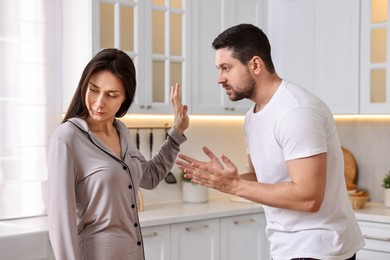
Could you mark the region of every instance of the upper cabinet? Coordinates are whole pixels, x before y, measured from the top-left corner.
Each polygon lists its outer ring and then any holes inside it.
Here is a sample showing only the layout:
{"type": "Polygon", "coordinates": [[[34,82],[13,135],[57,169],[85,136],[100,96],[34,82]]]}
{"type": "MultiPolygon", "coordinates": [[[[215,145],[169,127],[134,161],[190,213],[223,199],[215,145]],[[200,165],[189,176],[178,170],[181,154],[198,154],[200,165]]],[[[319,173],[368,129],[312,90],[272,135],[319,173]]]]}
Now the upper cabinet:
{"type": "Polygon", "coordinates": [[[63,111],[65,112],[70,102],[84,68],[89,61],[100,49],[112,47],[122,49],[131,57],[135,64],[137,75],[137,89],[135,98],[129,112],[136,113],[171,114],[173,109],[169,103],[170,86],[178,82],[182,87],[182,102],[188,105],[190,114],[243,114],[251,107],[251,102],[247,100],[236,102],[229,101],[221,87],[216,82],[218,72],[214,64],[214,51],[211,46],[213,39],[226,28],[239,23],[252,23],[263,28],[266,20],[265,0],[108,0],[90,0],[86,1],[68,0],[63,2],[63,60],[63,111]]]}
{"type": "Polygon", "coordinates": [[[280,76],[307,89],[325,101],[334,114],[354,114],[359,113],[359,33],[360,1],[354,0],[273,0],[268,2],[268,34],[270,39],[273,57],[276,69],[280,76]]]}
{"type": "Polygon", "coordinates": [[[231,102],[227,97],[222,87],[217,84],[218,71],[216,68],[214,59],[215,55],[215,51],[212,47],[212,42],[221,32],[230,27],[242,23],[251,23],[261,28],[265,27],[266,15],[265,1],[257,0],[215,0],[211,1],[207,0],[198,0],[193,2],[193,23],[192,58],[193,64],[192,71],[193,75],[192,88],[192,113],[197,114],[245,114],[252,104],[249,100],[244,100],[236,102],[231,102]]]}
{"type": "Polygon", "coordinates": [[[388,44],[390,35],[389,31],[390,25],[388,0],[362,0],[361,15],[361,72],[360,76],[361,84],[361,113],[368,114],[376,113],[374,114],[390,113],[390,85],[389,81],[390,71],[390,61],[388,48],[388,44]]]}
{"type": "Polygon", "coordinates": [[[272,54],[276,69],[281,77],[304,87],[321,98],[327,103],[334,114],[377,114],[390,112],[390,88],[389,80],[390,67],[388,46],[390,25],[388,0],[210,0],[89,0],[85,1],[67,0],[62,4],[63,16],[63,111],[66,111],[80,78],[82,71],[93,55],[103,48],[114,47],[124,50],[134,61],[137,72],[137,90],[135,100],[129,112],[142,113],[173,113],[169,101],[170,86],[178,81],[182,87],[182,102],[188,105],[191,114],[244,114],[252,104],[249,100],[230,102],[221,86],[216,83],[218,73],[214,60],[215,52],[210,44],[224,30],[231,26],[241,23],[252,23],[263,29],[269,37],[272,49],[272,54]]]}
{"type": "Polygon", "coordinates": [[[103,48],[115,47],[124,51],[133,59],[137,73],[137,87],[136,96],[129,112],[146,113],[171,113],[172,110],[169,103],[170,91],[170,86],[179,83],[183,90],[182,95],[184,103],[188,103],[186,98],[187,90],[191,81],[189,54],[191,29],[189,20],[190,11],[185,0],[150,0],[146,1],[136,0],[94,0],[92,4],[93,28],[92,33],[94,54],[103,48]]]}

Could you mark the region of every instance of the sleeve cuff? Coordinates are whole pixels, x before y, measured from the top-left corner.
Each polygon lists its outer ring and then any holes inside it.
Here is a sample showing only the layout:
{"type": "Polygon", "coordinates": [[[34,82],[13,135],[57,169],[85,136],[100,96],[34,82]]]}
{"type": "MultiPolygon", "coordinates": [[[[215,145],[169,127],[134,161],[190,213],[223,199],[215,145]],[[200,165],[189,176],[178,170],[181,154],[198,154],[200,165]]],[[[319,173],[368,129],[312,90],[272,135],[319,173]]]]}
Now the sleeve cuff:
{"type": "Polygon", "coordinates": [[[174,142],[175,144],[180,145],[186,141],[187,139],[185,135],[180,133],[173,127],[172,127],[168,133],[168,138],[169,140],[174,142]]]}

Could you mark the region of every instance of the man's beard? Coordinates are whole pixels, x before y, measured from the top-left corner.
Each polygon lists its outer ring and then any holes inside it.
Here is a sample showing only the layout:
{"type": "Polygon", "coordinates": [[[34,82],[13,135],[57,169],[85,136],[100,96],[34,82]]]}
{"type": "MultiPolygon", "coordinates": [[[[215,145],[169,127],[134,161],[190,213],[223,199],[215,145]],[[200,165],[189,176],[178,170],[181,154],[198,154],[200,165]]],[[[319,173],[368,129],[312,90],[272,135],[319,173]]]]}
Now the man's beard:
{"type": "Polygon", "coordinates": [[[242,83],[238,85],[238,89],[240,89],[240,91],[233,91],[233,89],[230,85],[226,85],[230,87],[233,92],[233,94],[228,96],[231,101],[238,101],[244,99],[251,99],[254,95],[256,87],[256,83],[254,79],[248,74],[247,76],[242,83]]]}

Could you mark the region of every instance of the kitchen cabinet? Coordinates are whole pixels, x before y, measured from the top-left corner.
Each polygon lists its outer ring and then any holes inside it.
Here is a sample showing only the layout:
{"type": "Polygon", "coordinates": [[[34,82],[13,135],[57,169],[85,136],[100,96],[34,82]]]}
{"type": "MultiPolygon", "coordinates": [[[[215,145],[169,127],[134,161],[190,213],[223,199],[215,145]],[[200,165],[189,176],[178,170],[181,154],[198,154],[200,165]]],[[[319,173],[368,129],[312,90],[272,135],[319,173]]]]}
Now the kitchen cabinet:
{"type": "Polygon", "coordinates": [[[186,97],[191,79],[189,58],[191,29],[189,21],[191,9],[187,6],[192,2],[183,0],[171,1],[156,1],[148,0],[144,1],[136,0],[132,1],[114,0],[110,1],[98,0],[92,0],[92,13],[93,21],[92,26],[93,54],[104,48],[115,47],[124,51],[133,59],[137,73],[137,87],[135,99],[130,109],[132,113],[167,113],[172,114],[172,109],[170,103],[170,86],[179,83],[183,88],[182,97],[184,103],[188,103],[186,97]]]}
{"type": "Polygon", "coordinates": [[[164,225],[150,226],[142,229],[146,259],[155,260],[161,260],[166,259],[179,260],[183,259],[190,260],[196,260],[200,259],[209,260],[235,260],[240,259],[263,260],[270,260],[270,255],[269,244],[265,234],[265,229],[266,223],[264,214],[260,213],[253,213],[249,214],[241,214],[233,216],[211,218],[164,225]]]}
{"type": "Polygon", "coordinates": [[[65,1],[63,11],[64,26],[63,49],[63,111],[65,112],[76,88],[83,69],[93,55],[103,48],[115,47],[124,50],[132,59],[135,65],[137,73],[137,89],[134,103],[128,112],[137,113],[172,114],[172,109],[169,100],[170,86],[178,81],[182,87],[182,102],[189,106],[189,112],[193,114],[244,114],[252,104],[247,100],[236,102],[229,101],[221,87],[216,84],[217,71],[214,65],[214,52],[211,46],[212,40],[225,29],[235,24],[247,22],[263,28],[266,17],[265,0],[217,0],[213,1],[201,0],[156,1],[148,0],[144,1],[138,0],[90,0],[80,4],[75,0],[65,1]]]}
{"type": "Polygon", "coordinates": [[[381,260],[390,259],[390,224],[376,222],[364,221],[358,221],[361,230],[365,239],[366,245],[364,248],[357,253],[357,260],[369,260],[374,259],[381,260]]]}
{"type": "Polygon", "coordinates": [[[360,1],[352,0],[341,1],[335,0],[274,0],[268,2],[268,35],[271,43],[273,60],[277,71],[281,77],[304,87],[325,101],[334,114],[359,114],[359,59],[360,1]]]}
{"type": "Polygon", "coordinates": [[[189,260],[197,260],[201,259],[208,260],[216,260],[220,259],[219,252],[219,219],[211,219],[209,220],[205,220],[189,222],[185,223],[173,224],[171,228],[172,235],[171,246],[172,260],[180,260],[184,259],[189,260]]]}
{"type": "Polygon", "coordinates": [[[62,1],[62,75],[62,111],[66,112],[79,82],[82,72],[84,68],[92,57],[92,44],[91,29],[92,25],[91,10],[91,1],[68,0],[66,1],[62,1]]]}
{"type": "Polygon", "coordinates": [[[170,260],[170,229],[169,225],[164,225],[162,226],[157,226],[142,228],[145,255],[145,259],[156,260],[170,260]]]}
{"type": "Polygon", "coordinates": [[[256,214],[247,214],[249,215],[231,217],[221,218],[220,222],[221,234],[220,242],[221,244],[221,259],[227,260],[248,259],[254,260],[267,259],[271,259],[269,252],[269,244],[267,239],[264,234],[265,226],[266,226],[265,219],[262,215],[256,214]]]}
{"type": "Polygon", "coordinates": [[[360,93],[361,113],[368,114],[386,114],[390,113],[390,86],[388,82],[390,65],[388,53],[389,26],[389,10],[387,7],[387,0],[381,0],[377,1],[369,0],[361,0],[361,48],[360,93]]]}
{"type": "Polygon", "coordinates": [[[234,25],[241,23],[251,23],[261,28],[265,26],[266,12],[264,0],[240,0],[236,1],[216,0],[212,1],[204,0],[193,1],[193,31],[192,60],[193,64],[192,71],[192,113],[197,114],[245,114],[252,104],[250,100],[244,100],[236,102],[231,102],[227,97],[223,88],[217,82],[218,70],[216,69],[214,60],[215,52],[211,45],[213,40],[224,30],[234,25]]]}

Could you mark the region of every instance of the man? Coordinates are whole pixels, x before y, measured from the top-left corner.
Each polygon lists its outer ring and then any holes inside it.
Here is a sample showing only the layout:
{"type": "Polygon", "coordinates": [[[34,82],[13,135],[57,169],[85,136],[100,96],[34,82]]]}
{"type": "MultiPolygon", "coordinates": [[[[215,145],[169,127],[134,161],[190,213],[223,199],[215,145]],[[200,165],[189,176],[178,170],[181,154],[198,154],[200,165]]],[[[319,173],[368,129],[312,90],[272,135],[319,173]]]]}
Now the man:
{"type": "Polygon", "coordinates": [[[219,70],[218,81],[225,90],[230,100],[235,101],[245,98],[249,99],[255,103],[245,116],[244,131],[247,149],[249,154],[249,172],[239,175],[236,166],[223,154],[220,161],[207,147],[203,149],[211,161],[202,162],[185,155],[178,155],[183,161],[177,161],[178,167],[186,171],[186,177],[191,178],[192,182],[201,184],[223,192],[245,198],[263,205],[267,221],[266,233],[271,245],[271,254],[274,260],[285,259],[355,259],[357,251],[364,246],[364,240],[349,202],[345,184],[343,156],[332,113],[322,101],[302,88],[280,78],[276,72],[271,57],[271,48],[266,35],[257,27],[247,24],[241,24],[228,29],[220,34],[212,44],[216,51],[215,58],[216,66],[219,70]]]}

